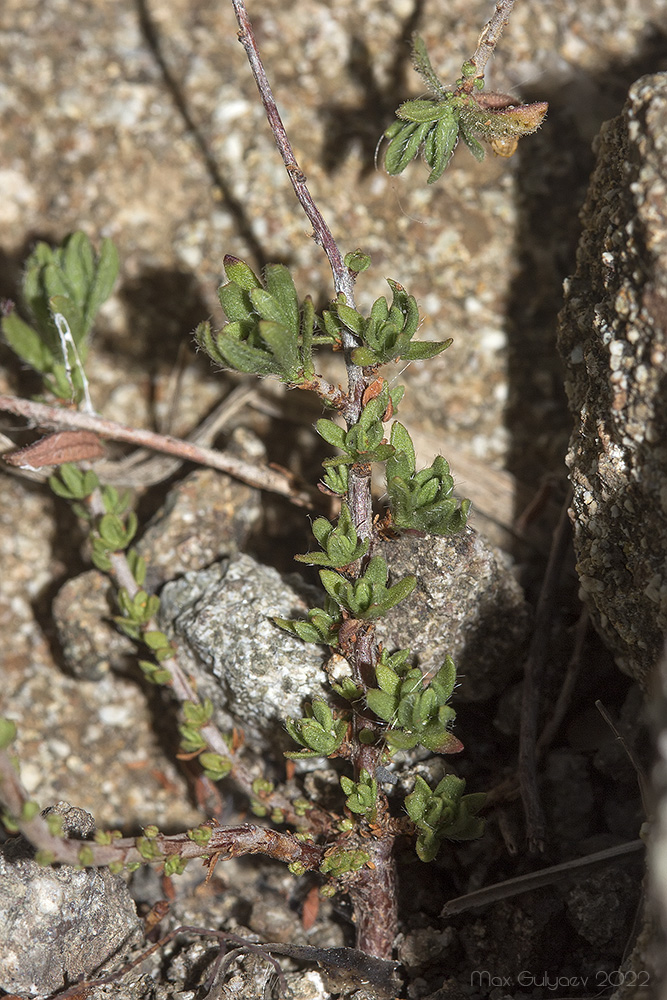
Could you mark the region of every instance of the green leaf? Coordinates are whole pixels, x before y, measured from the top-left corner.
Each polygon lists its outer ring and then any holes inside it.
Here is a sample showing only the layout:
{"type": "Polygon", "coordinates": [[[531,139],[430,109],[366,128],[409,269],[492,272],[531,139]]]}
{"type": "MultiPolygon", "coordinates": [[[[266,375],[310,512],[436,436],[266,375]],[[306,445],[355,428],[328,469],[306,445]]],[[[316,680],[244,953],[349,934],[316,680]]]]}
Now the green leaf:
{"type": "Polygon", "coordinates": [[[343,303],[336,303],[335,306],[338,317],[342,323],[356,335],[361,337],[364,327],[364,320],[359,312],[343,303]]]}
{"type": "Polygon", "coordinates": [[[219,781],[226,777],[232,770],[232,762],[229,758],[225,758],[216,753],[206,752],[200,755],[198,759],[203,769],[205,776],[214,781],[219,781]]]}
{"type": "Polygon", "coordinates": [[[433,138],[432,147],[427,156],[425,144],[425,159],[432,170],[427,183],[432,184],[442,175],[448,164],[458,141],[459,131],[459,120],[450,107],[448,113],[439,120],[431,132],[433,138]]]}
{"type": "Polygon", "coordinates": [[[206,747],[206,743],[202,736],[198,728],[192,725],[179,725],[179,731],[181,738],[181,747],[185,753],[191,753],[195,752],[206,747]]]}
{"type": "Polygon", "coordinates": [[[301,370],[301,360],[298,347],[297,334],[277,321],[262,320],[259,325],[260,333],[263,341],[270,349],[275,360],[274,364],[276,371],[283,379],[292,382],[298,382],[301,370]]]}
{"type": "Polygon", "coordinates": [[[316,429],[318,434],[328,443],[334,447],[343,449],[345,445],[345,431],[341,426],[330,420],[324,419],[319,419],[316,423],[316,429]]]}
{"type": "Polygon", "coordinates": [[[387,665],[380,662],[376,665],[375,672],[378,683],[381,690],[393,696],[397,694],[401,685],[400,677],[392,668],[387,665]]]}
{"type": "Polygon", "coordinates": [[[483,146],[477,140],[468,126],[464,122],[461,118],[460,125],[460,134],[468,148],[478,162],[484,161],[485,156],[485,151],[483,146]]]}
{"type": "Polygon", "coordinates": [[[259,279],[248,265],[242,260],[231,255],[225,255],[223,262],[226,274],[230,282],[233,282],[241,288],[246,291],[261,287],[261,283],[259,279]]]}
{"type": "Polygon", "coordinates": [[[445,100],[436,101],[432,99],[419,99],[405,102],[400,105],[396,112],[397,117],[410,121],[420,123],[429,122],[439,122],[445,116],[451,115],[451,107],[449,101],[445,100]]]}
{"type": "Polygon", "coordinates": [[[395,697],[388,693],[377,689],[369,689],[366,693],[366,700],[369,708],[381,719],[387,722],[391,722],[394,718],[396,707],[396,701],[395,697]]]}
{"type": "Polygon", "coordinates": [[[392,176],[401,173],[407,165],[418,153],[419,149],[429,130],[430,126],[429,122],[422,123],[408,122],[391,138],[385,153],[385,168],[388,174],[392,176]]]}
{"type": "Polygon", "coordinates": [[[439,95],[447,95],[446,90],[434,71],[423,39],[416,32],[413,36],[412,53],[414,67],[422,77],[429,88],[435,93],[439,95]]]}
{"type": "Polygon", "coordinates": [[[445,661],[431,682],[432,687],[436,693],[439,705],[444,705],[453,692],[456,681],[456,668],[453,659],[447,655],[445,661]]]}
{"type": "Polygon", "coordinates": [[[98,311],[103,303],[109,298],[119,271],[119,257],[115,246],[110,239],[104,238],[102,242],[95,264],[95,271],[93,279],[89,286],[85,302],[84,317],[84,324],[87,331],[91,328],[98,311]]]}
{"type": "Polygon", "coordinates": [[[358,249],[345,255],[344,260],[345,265],[350,270],[356,273],[360,273],[368,269],[371,264],[371,256],[368,254],[358,249]]]}
{"type": "Polygon", "coordinates": [[[2,318],[2,331],[5,339],[10,347],[19,358],[38,372],[43,373],[51,370],[53,355],[37,331],[22,320],[16,313],[12,311],[10,315],[2,318]]]}

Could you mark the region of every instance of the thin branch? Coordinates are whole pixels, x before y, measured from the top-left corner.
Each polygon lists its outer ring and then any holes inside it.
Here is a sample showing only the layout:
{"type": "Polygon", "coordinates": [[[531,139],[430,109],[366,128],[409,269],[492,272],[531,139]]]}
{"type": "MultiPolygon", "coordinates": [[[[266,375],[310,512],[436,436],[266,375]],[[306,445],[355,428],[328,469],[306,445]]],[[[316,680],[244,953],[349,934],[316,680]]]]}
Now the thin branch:
{"type": "Polygon", "coordinates": [[[299,166],[289,140],[261,59],[252,26],[243,0],[231,0],[239,27],[239,39],[245,49],[275,141],[284,163],[297,198],[313,227],[316,242],[324,249],[332,270],[336,291],[345,293],[348,305],[354,306],[352,274],[346,266],[332,233],[315,203],[307,187],[305,175],[299,166]]]}
{"type": "Polygon", "coordinates": [[[6,395],[0,395],[0,410],[25,417],[35,424],[58,429],[67,427],[92,431],[107,439],[125,442],[167,454],[175,455],[183,461],[188,461],[218,469],[256,488],[284,496],[297,506],[310,508],[321,505],[321,499],[315,491],[304,485],[295,485],[293,478],[287,473],[259,465],[253,465],[233,456],[170,436],[132,427],[89,414],[6,395]]]}
{"type": "MultiPolygon", "coordinates": [[[[354,308],[354,273],[347,268],[335,239],[307,187],[306,176],[299,165],[288,137],[261,59],[251,22],[243,0],[231,0],[239,27],[239,39],[245,50],[276,144],[284,163],[296,196],[312,226],[315,240],[323,249],[327,256],[332,272],[336,293],[344,293],[347,305],[354,308]]],[[[357,422],[361,411],[361,399],[367,385],[363,370],[350,361],[349,352],[359,343],[353,334],[344,328],[342,332],[343,347],[346,353],[346,363],[349,386],[349,405],[345,414],[349,426],[357,422]]]]}
{"type": "Polygon", "coordinates": [[[470,61],[476,68],[475,79],[483,78],[486,65],[498,42],[505,26],[509,21],[515,0],[498,0],[494,13],[482,30],[477,43],[477,47],[470,61]]]}
{"type": "Polygon", "coordinates": [[[566,715],[583,662],[582,656],[589,625],[589,612],[583,606],[575,630],[575,640],[573,649],[555,706],[536,744],[536,754],[538,761],[553,741],[566,715]]]}
{"type": "MultiPolygon", "coordinates": [[[[231,749],[218,727],[212,721],[201,726],[199,731],[209,750],[231,762],[232,768],[229,776],[250,800],[256,798],[253,788],[253,775],[241,760],[239,754],[231,749]]],[[[198,694],[179,662],[176,655],[160,661],[160,668],[168,671],[171,677],[168,685],[181,705],[189,702],[201,704],[198,694]]],[[[126,590],[130,599],[134,599],[140,590],[132,572],[125,551],[109,552],[111,566],[110,575],[117,587],[126,590]]],[[[285,821],[297,826],[304,826],[304,819],[298,816],[291,801],[281,792],[276,789],[260,799],[269,811],[281,810],[285,821]]],[[[101,518],[105,513],[102,491],[98,486],[88,498],[88,505],[95,518],[101,518]]],[[[309,824],[311,828],[320,832],[328,827],[328,816],[315,806],[309,813],[309,824]]],[[[153,618],[142,625],[142,632],[160,631],[160,623],[153,618]]]]}

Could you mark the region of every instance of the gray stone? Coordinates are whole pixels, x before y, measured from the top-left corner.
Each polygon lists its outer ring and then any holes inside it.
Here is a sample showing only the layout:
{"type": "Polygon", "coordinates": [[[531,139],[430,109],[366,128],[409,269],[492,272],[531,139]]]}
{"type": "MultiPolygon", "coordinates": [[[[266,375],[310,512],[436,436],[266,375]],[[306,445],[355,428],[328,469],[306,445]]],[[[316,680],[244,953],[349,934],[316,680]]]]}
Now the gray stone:
{"type": "Polygon", "coordinates": [[[113,586],[108,577],[98,570],[93,569],[80,574],[67,581],[60,589],[53,602],[52,611],[63,656],[69,670],[75,677],[87,680],[99,680],[112,669],[121,670],[136,659],[136,645],[126,636],[117,630],[110,620],[111,616],[117,612],[113,603],[113,586]]]}
{"type": "MultiPolygon", "coordinates": [[[[219,724],[240,726],[255,744],[286,745],[283,718],[302,714],[303,702],[328,695],[323,670],[325,655],[322,647],[306,644],[279,630],[271,620],[274,616],[301,618],[323,598],[312,588],[292,586],[297,577],[284,578],[272,568],[261,565],[245,553],[197,573],[190,573],[162,588],[161,623],[174,634],[186,667],[194,675],[200,695],[210,697],[219,713],[219,724]],[[305,601],[310,588],[310,604],[305,601]]],[[[410,645],[425,672],[439,668],[448,652],[456,656],[461,673],[457,697],[478,701],[500,691],[521,665],[516,653],[525,638],[528,618],[520,588],[493,549],[470,528],[460,536],[448,538],[406,538],[388,544],[386,552],[396,579],[414,571],[420,575],[416,592],[379,624],[378,634],[391,648],[410,645]]]]}
{"type": "Polygon", "coordinates": [[[626,872],[615,870],[611,879],[608,873],[595,874],[579,882],[568,891],[566,898],[566,905],[569,918],[580,935],[594,946],[602,948],[620,940],[626,929],[631,909],[636,907],[639,890],[636,879],[626,872]]]}
{"type": "Polygon", "coordinates": [[[574,426],[567,458],[574,492],[572,510],[578,571],[584,596],[593,620],[622,668],[646,686],[667,630],[667,354],[667,73],[643,77],[631,89],[623,114],[603,126],[597,147],[598,160],[582,215],[584,230],[578,253],[576,274],[566,284],[566,303],[560,317],[559,347],[567,368],[566,385],[574,426]]]}
{"type": "MultiPolygon", "coordinates": [[[[164,505],[155,516],[139,542],[138,549],[148,562],[147,585],[152,589],[187,572],[203,568],[222,558],[242,549],[261,514],[260,491],[212,469],[198,469],[176,485],[170,492],[164,505]]],[[[236,450],[248,460],[247,451],[236,450]]]]}
{"type": "MultiPolygon", "coordinates": [[[[97,971],[112,959],[121,960],[131,946],[143,940],[142,925],[123,879],[105,869],[75,869],[69,866],[45,867],[35,861],[30,847],[21,836],[7,842],[0,850],[0,987],[8,992],[24,995],[47,995],[97,971]]],[[[89,814],[64,802],[44,811],[62,816],[64,834],[78,838],[90,838],[96,826],[89,814]]]]}
{"type": "Polygon", "coordinates": [[[186,669],[194,675],[200,696],[209,696],[218,711],[217,720],[222,727],[233,725],[242,728],[255,747],[292,745],[284,729],[285,716],[302,716],[304,701],[325,696],[323,665],[325,654],[321,646],[303,643],[274,626],[272,616],[304,618],[308,607],[302,595],[274,569],[261,565],[247,554],[240,554],[198,573],[188,573],[182,579],[165,585],[162,592],[161,621],[175,636],[186,669]]]}
{"type": "Polygon", "coordinates": [[[455,698],[464,701],[480,701],[502,692],[522,668],[521,650],[526,641],[529,623],[528,609],[522,591],[501,554],[470,527],[460,534],[447,537],[419,537],[406,535],[395,541],[386,542],[382,550],[395,580],[413,572],[418,578],[417,587],[409,599],[398,605],[378,627],[378,635],[390,647],[409,647],[418,659],[422,672],[438,670],[447,654],[453,657],[459,674],[455,698]]]}

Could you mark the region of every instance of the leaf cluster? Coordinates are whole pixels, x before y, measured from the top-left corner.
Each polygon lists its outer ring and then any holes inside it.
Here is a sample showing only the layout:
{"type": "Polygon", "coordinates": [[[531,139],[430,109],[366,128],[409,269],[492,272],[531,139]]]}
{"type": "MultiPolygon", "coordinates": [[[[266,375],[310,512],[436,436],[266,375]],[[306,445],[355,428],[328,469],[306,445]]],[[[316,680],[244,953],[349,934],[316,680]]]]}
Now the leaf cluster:
{"type": "Polygon", "coordinates": [[[261,376],[274,376],[292,386],[307,383],[314,374],[313,346],[324,343],[332,343],[333,337],[316,331],[316,319],[312,300],[308,297],[300,305],[291,273],[283,264],[272,264],[265,267],[263,283],[244,261],[228,255],[223,259],[229,281],[219,288],[219,299],[229,321],[219,332],[213,332],[209,321],[199,324],[195,332],[196,343],[215,361],[228,368],[261,376]]]}
{"type": "Polygon", "coordinates": [[[528,105],[514,104],[511,98],[496,99],[505,95],[490,95],[487,100],[469,91],[484,89],[484,79],[474,77],[476,70],[473,63],[463,64],[461,77],[452,91],[445,89],[432,68],[423,40],[416,35],[412,46],[415,66],[436,96],[403,102],[396,111],[397,119],[384,133],[389,142],[385,155],[385,168],[390,175],[398,175],[420,151],[431,170],[427,183],[434,183],[443,174],[460,138],[478,161],[484,160],[485,152],[477,136],[495,144],[515,140],[536,130],[540,126],[548,107],[542,102],[528,105]]]}
{"type": "Polygon", "coordinates": [[[390,439],[393,451],[386,464],[386,478],[393,525],[400,529],[417,529],[431,534],[446,535],[459,532],[465,527],[471,504],[470,500],[464,499],[460,503],[452,496],[454,485],[447,461],[439,455],[428,468],[417,472],[414,446],[407,430],[398,422],[393,422],[390,439]]]}
{"type": "Polygon", "coordinates": [[[312,526],[313,535],[322,547],[323,552],[312,552],[294,556],[295,560],[312,565],[318,565],[335,568],[342,568],[361,558],[368,551],[369,542],[358,538],[352,519],[348,505],[343,502],[338,520],[335,526],[325,518],[319,518],[315,520],[312,526]]]}
{"type": "Polygon", "coordinates": [[[448,730],[456,715],[454,709],[447,703],[454,689],[456,678],[456,670],[453,660],[449,656],[433,679],[426,685],[420,669],[409,666],[409,650],[400,650],[390,655],[384,651],[375,669],[378,687],[367,689],[366,696],[368,707],[381,719],[390,725],[384,737],[390,748],[405,750],[421,745],[432,752],[443,753],[456,753],[462,749],[462,743],[448,730]]]}
{"type": "Polygon", "coordinates": [[[338,642],[338,631],[342,618],[339,606],[332,599],[328,598],[325,601],[325,607],[308,610],[307,620],[289,620],[278,617],[273,618],[274,624],[305,642],[336,646],[338,642]]]}
{"type": "Polygon", "coordinates": [[[340,777],[341,788],[346,796],[346,807],[355,814],[369,816],[375,811],[378,794],[378,783],[365,768],[361,768],[359,781],[355,782],[347,776],[340,777]]]}
{"type": "MultiPolygon", "coordinates": [[[[61,247],[53,248],[42,242],[38,243],[27,261],[22,287],[22,298],[33,322],[28,324],[15,312],[2,318],[2,332],[9,346],[24,362],[44,376],[45,385],[57,398],[69,399],[73,386],[77,402],[81,397],[83,383],[78,365],[73,364],[69,376],[54,316],[64,317],[81,361],[85,360],[87,347],[86,340],[98,311],[109,296],[118,273],[118,254],[110,239],[103,239],[97,254],[85,233],[76,232],[65,239],[61,247]]],[[[74,360],[67,353],[68,365],[74,360]]]]}
{"type": "MultiPolygon", "coordinates": [[[[107,573],[111,568],[111,555],[116,552],[121,552],[127,550],[138,529],[138,519],[136,513],[128,508],[130,501],[130,494],[127,490],[120,493],[112,486],[104,486],[100,492],[105,512],[96,522],[95,530],[91,533],[92,561],[97,568],[107,573]]],[[[145,577],[145,562],[135,552],[132,557],[135,579],[142,584],[145,577]]]]}
{"type": "Polygon", "coordinates": [[[483,806],[486,797],[484,793],[463,794],[466,781],[450,774],[445,776],[433,791],[423,778],[417,775],[414,790],[405,800],[406,809],[418,831],[416,850],[419,858],[426,863],[434,859],[444,839],[463,841],[477,838],[483,834],[484,822],[477,814],[483,806]]]}
{"type": "Polygon", "coordinates": [[[393,446],[387,444],[384,435],[383,420],[388,412],[394,412],[403,396],[404,386],[397,386],[391,390],[385,381],[378,395],[368,401],[362,409],[358,422],[347,430],[332,420],[322,418],[315,423],[318,434],[330,445],[340,450],[342,454],[325,459],[323,463],[326,470],[334,469],[359,463],[367,464],[385,461],[393,454],[393,446]]]}
{"type": "Polygon", "coordinates": [[[179,726],[179,732],[181,736],[181,749],[186,753],[190,753],[205,749],[207,744],[200,732],[203,726],[207,725],[212,719],[214,708],[212,701],[208,697],[201,702],[184,702],[182,707],[185,722],[179,726]]]}
{"type": "Polygon", "coordinates": [[[331,709],[321,698],[313,701],[312,705],[306,707],[306,716],[300,719],[287,719],[285,724],[289,734],[296,743],[305,748],[303,751],[286,753],[285,756],[292,759],[299,759],[317,756],[331,756],[338,750],[344,740],[347,728],[347,722],[343,719],[335,719],[331,709]]]}
{"type": "Polygon", "coordinates": [[[349,580],[342,574],[335,571],[325,569],[320,571],[320,578],[325,589],[332,599],[353,618],[368,621],[384,617],[389,610],[410,595],[416,586],[416,578],[410,575],[388,587],[388,569],[386,561],[380,556],[374,556],[369,562],[363,574],[354,580],[349,580]]]}
{"type": "Polygon", "coordinates": [[[380,297],[375,301],[367,318],[346,304],[342,299],[333,304],[332,309],[339,321],[361,341],[361,345],[351,351],[351,361],[362,367],[384,364],[394,360],[424,360],[439,354],[451,345],[452,341],[411,343],[419,324],[419,310],[415,299],[397,282],[387,279],[392,293],[392,301],[390,306],[384,296],[380,297]]]}
{"type": "Polygon", "coordinates": [[[335,878],[348,873],[356,871],[363,867],[370,859],[370,854],[362,849],[348,850],[337,848],[326,853],[319,867],[320,872],[335,878]]]}

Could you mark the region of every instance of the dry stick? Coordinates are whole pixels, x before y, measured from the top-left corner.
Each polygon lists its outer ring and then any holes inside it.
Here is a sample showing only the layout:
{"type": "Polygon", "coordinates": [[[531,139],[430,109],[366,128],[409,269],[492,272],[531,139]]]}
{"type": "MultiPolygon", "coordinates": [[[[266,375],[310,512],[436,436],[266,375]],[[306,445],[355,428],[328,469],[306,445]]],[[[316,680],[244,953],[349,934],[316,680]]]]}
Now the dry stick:
{"type": "Polygon", "coordinates": [[[543,729],[536,746],[536,758],[540,759],[545,751],[552,743],[566,715],[583,661],[582,656],[584,643],[588,632],[589,620],[587,607],[583,607],[575,629],[575,639],[574,646],[554,709],[543,729]]]}
{"type": "MultiPolygon", "coordinates": [[[[145,449],[137,449],[130,454],[118,460],[104,460],[95,463],[95,471],[102,484],[114,483],[123,486],[146,487],[154,485],[175,474],[183,462],[179,459],[161,455],[155,455],[145,449]]],[[[243,383],[232,390],[184,439],[196,445],[207,447],[211,445],[224,426],[244,407],[249,404],[256,394],[257,390],[253,384],[243,383]]]]}
{"type": "Polygon", "coordinates": [[[645,818],[649,820],[655,815],[655,795],[642,765],[633,749],[620,733],[611,716],[600,699],[595,701],[595,706],[604,719],[623,749],[636,774],[645,818]]]}
{"type": "MultiPolygon", "coordinates": [[[[575,629],[575,639],[574,646],[554,709],[544,727],[535,747],[535,759],[539,761],[553,741],[562,723],[570,703],[575,684],[581,669],[584,642],[588,631],[589,617],[586,609],[583,607],[575,629]]],[[[490,790],[487,796],[485,808],[489,808],[497,803],[511,801],[517,798],[519,791],[516,774],[503,780],[490,790]]]]}
{"type": "Polygon", "coordinates": [[[181,461],[190,461],[220,470],[254,487],[287,497],[294,505],[311,508],[315,504],[321,506],[321,501],[315,491],[304,485],[296,486],[290,475],[259,465],[253,465],[238,458],[170,436],[132,427],[89,414],[6,395],[0,395],[0,410],[22,416],[39,425],[56,428],[66,427],[93,431],[102,437],[177,456],[181,461]]]}
{"type": "Polygon", "coordinates": [[[531,850],[542,850],[545,836],[544,821],[537,788],[536,757],[537,723],[539,700],[539,679],[547,656],[555,596],[563,561],[570,539],[568,508],[571,501],[571,489],[562,508],[555,534],[537,606],[532,638],[524,669],[519,756],[519,781],[526,819],[527,838],[531,850]]]}

